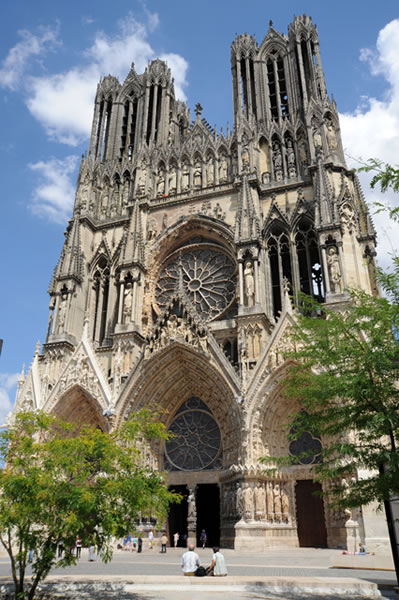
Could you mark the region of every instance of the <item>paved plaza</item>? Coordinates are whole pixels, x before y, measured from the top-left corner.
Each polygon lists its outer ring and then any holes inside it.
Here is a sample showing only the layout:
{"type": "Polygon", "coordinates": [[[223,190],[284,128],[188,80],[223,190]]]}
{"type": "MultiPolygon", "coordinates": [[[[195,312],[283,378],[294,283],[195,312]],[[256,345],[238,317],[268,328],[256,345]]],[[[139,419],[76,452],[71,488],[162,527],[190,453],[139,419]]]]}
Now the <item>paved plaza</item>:
{"type": "MultiPolygon", "coordinates": [[[[180,559],[183,549],[168,549],[167,554],[161,554],[157,549],[149,550],[145,544],[143,553],[116,551],[111,563],[89,562],[87,550],[83,550],[81,559],[77,565],[66,569],[53,570],[48,581],[54,583],[60,598],[79,598],[147,600],[203,600],[220,599],[227,594],[232,599],[271,599],[290,600],[306,598],[330,600],[341,597],[352,600],[360,598],[376,598],[376,589],[369,585],[377,583],[384,597],[395,598],[393,590],[396,581],[389,557],[377,556],[379,569],[366,568],[374,557],[361,557],[343,556],[341,551],[328,549],[274,548],[262,553],[246,553],[223,549],[230,574],[225,578],[183,578],[180,566],[180,559]],[[341,568],[354,564],[357,568],[341,568]]],[[[212,550],[207,548],[197,550],[202,565],[207,566],[211,561],[212,550]]],[[[0,578],[10,577],[10,570],[7,558],[3,555],[0,559],[0,578]]]]}

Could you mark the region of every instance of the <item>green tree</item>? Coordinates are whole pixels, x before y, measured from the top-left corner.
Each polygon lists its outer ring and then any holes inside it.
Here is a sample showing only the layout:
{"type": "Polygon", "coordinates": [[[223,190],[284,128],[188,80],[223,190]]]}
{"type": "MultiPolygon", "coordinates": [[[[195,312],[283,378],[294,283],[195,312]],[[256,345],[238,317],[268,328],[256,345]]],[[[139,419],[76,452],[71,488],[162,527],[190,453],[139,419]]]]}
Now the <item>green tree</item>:
{"type": "MultiPolygon", "coordinates": [[[[370,183],[371,188],[380,187],[381,192],[385,192],[391,189],[398,194],[399,191],[399,168],[397,165],[393,166],[378,159],[374,158],[370,158],[357,170],[360,172],[371,172],[373,176],[370,183]]],[[[389,207],[377,201],[376,206],[378,210],[388,210],[390,217],[397,221],[399,218],[399,207],[389,207]]]]}
{"type": "Polygon", "coordinates": [[[0,456],[5,464],[0,473],[0,540],[9,555],[16,599],[34,598],[38,584],[44,580],[52,568],[73,564],[77,560],[68,549],[74,546],[78,535],[85,545],[93,544],[101,551],[101,557],[105,562],[111,560],[113,539],[135,529],[139,514],[156,517],[161,523],[165,519],[169,502],[179,500],[178,496],[168,491],[161,473],[142,465],[140,450],[153,438],[167,439],[167,430],[147,411],[138,412],[118,430],[110,434],[91,427],[78,427],[58,420],[53,416],[40,413],[21,413],[16,416],[15,423],[0,434],[0,456]],[[33,551],[32,577],[28,578],[26,574],[30,551],[33,551]],[[57,558],[57,547],[61,542],[67,550],[62,558],[57,558]]]}
{"type": "MultiPolygon", "coordinates": [[[[305,296],[291,336],[293,350],[286,355],[291,362],[284,384],[284,394],[297,402],[298,410],[289,417],[290,440],[296,440],[309,433],[322,440],[321,461],[314,466],[315,481],[325,482],[326,500],[335,507],[347,508],[361,506],[375,501],[389,510],[388,501],[394,496],[399,496],[399,455],[398,451],[399,429],[399,304],[391,299],[399,298],[399,275],[397,269],[383,282],[389,297],[375,297],[358,290],[350,290],[350,302],[340,311],[328,309],[305,296]],[[367,471],[367,478],[356,477],[358,469],[367,471]]],[[[277,462],[296,462],[296,457],[281,457],[277,462]]],[[[393,554],[398,575],[397,555],[393,554]]]]}

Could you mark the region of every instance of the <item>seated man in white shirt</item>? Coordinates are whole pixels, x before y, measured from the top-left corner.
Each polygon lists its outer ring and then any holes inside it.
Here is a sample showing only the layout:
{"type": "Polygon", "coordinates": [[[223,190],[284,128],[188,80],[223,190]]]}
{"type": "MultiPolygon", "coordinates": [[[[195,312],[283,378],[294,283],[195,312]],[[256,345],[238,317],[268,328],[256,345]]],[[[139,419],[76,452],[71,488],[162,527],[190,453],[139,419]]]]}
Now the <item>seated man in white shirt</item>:
{"type": "Polygon", "coordinates": [[[183,572],[185,576],[194,576],[196,570],[199,565],[199,558],[198,554],[194,550],[194,544],[189,544],[188,549],[182,556],[181,561],[181,565],[183,572]]]}
{"type": "Polygon", "coordinates": [[[226,566],[224,557],[222,553],[220,552],[219,547],[214,546],[213,549],[213,554],[212,561],[210,566],[207,570],[207,575],[222,576],[226,576],[228,572],[226,566]]]}

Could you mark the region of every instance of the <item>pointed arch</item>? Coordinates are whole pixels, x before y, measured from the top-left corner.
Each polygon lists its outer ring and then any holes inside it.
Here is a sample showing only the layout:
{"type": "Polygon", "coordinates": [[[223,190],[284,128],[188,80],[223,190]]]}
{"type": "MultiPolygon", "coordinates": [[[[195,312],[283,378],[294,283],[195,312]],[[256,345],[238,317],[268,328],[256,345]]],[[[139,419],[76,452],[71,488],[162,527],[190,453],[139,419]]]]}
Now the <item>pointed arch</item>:
{"type": "Polygon", "coordinates": [[[83,426],[87,425],[100,428],[103,431],[109,431],[109,423],[103,415],[103,408],[97,400],[81,385],[76,384],[67,390],[58,400],[56,404],[52,407],[51,412],[59,418],[68,422],[83,426]]]}

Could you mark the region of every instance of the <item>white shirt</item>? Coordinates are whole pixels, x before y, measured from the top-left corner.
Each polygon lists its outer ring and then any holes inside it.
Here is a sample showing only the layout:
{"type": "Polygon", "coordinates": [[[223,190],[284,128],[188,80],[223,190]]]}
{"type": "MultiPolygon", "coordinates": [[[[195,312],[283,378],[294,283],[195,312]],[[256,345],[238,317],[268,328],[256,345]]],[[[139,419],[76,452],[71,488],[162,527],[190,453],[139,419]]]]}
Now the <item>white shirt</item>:
{"type": "Polygon", "coordinates": [[[197,553],[193,551],[186,551],[182,556],[181,563],[182,568],[183,566],[183,571],[184,573],[188,573],[195,572],[196,569],[199,565],[199,557],[197,553]]]}
{"type": "Polygon", "coordinates": [[[227,568],[226,568],[224,556],[219,552],[213,554],[213,560],[215,560],[214,570],[214,574],[215,576],[222,575],[227,575],[227,568]]]}

